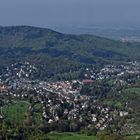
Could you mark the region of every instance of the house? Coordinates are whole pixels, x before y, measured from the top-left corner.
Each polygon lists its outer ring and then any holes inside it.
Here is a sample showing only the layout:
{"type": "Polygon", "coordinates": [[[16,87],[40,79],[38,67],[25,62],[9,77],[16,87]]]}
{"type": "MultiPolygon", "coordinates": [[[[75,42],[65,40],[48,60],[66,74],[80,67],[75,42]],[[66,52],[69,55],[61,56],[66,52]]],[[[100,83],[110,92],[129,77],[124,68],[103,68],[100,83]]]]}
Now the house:
{"type": "Polygon", "coordinates": [[[85,85],[89,85],[93,83],[93,80],[87,79],[86,79],[81,82],[85,85]]]}
{"type": "Polygon", "coordinates": [[[0,92],[6,91],[6,87],[4,85],[0,84],[0,92]]]}

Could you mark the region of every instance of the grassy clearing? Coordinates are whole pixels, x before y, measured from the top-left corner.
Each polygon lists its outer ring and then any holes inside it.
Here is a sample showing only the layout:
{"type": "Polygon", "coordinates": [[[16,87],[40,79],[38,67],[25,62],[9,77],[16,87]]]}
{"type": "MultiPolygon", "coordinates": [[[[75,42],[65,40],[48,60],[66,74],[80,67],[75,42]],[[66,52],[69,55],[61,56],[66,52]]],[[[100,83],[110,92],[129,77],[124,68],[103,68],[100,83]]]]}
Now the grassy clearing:
{"type": "Polygon", "coordinates": [[[49,133],[48,135],[50,139],[55,140],[96,140],[96,137],[94,136],[87,136],[74,133],[58,133],[54,132],[56,133],[49,133]]]}
{"type": "Polygon", "coordinates": [[[124,90],[130,93],[134,93],[139,96],[140,96],[140,88],[128,88],[124,90]]]}
{"type": "Polygon", "coordinates": [[[33,113],[32,120],[34,124],[38,125],[42,123],[43,119],[41,113],[42,115],[42,111],[43,105],[39,103],[38,103],[34,105],[34,108],[35,112],[33,113]]]}
{"type": "Polygon", "coordinates": [[[11,123],[15,125],[22,126],[25,119],[25,116],[27,112],[28,108],[30,104],[28,102],[20,101],[19,102],[11,103],[7,105],[5,105],[3,109],[3,113],[5,118],[5,121],[11,123]]]}
{"type": "Polygon", "coordinates": [[[140,135],[131,135],[133,136],[128,136],[124,137],[124,140],[140,140],[140,135]]]}

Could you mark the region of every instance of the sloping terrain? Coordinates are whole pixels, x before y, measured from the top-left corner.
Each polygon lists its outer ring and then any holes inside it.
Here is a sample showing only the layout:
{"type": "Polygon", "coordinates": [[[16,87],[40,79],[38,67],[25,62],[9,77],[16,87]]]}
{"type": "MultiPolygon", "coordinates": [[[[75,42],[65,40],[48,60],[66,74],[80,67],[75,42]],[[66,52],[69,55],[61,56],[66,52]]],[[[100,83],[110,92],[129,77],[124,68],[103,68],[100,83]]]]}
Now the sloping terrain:
{"type": "Polygon", "coordinates": [[[6,59],[11,60],[11,59],[27,57],[32,55],[34,57],[37,55],[43,55],[48,56],[52,58],[59,58],[59,57],[78,62],[86,63],[90,63],[91,64],[100,61],[124,61],[131,60],[140,59],[140,44],[136,43],[123,43],[119,41],[114,41],[109,39],[88,35],[73,35],[63,34],[47,29],[33,27],[27,26],[13,26],[9,27],[0,27],[0,59],[2,64],[2,60],[6,61],[6,59]]]}

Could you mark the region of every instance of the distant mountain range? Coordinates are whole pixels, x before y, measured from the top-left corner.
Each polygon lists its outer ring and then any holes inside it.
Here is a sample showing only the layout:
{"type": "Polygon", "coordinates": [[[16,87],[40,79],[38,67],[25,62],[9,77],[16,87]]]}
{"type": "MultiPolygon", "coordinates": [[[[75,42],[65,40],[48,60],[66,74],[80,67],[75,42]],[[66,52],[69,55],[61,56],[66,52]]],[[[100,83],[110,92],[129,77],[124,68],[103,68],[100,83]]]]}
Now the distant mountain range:
{"type": "Polygon", "coordinates": [[[123,42],[104,38],[91,35],[81,35],[63,34],[49,29],[33,27],[29,26],[13,26],[9,27],[0,27],[0,64],[2,65],[10,62],[11,61],[17,61],[18,59],[23,60],[21,59],[29,58],[31,57],[30,61],[35,61],[35,58],[40,61],[48,61],[43,57],[49,57],[49,59],[57,59],[57,61],[63,59],[73,62],[88,64],[92,64],[100,62],[119,62],[133,60],[140,60],[140,44],[138,43],[123,42]]]}
{"type": "Polygon", "coordinates": [[[81,34],[87,34],[94,35],[102,37],[104,37],[117,40],[121,40],[125,42],[127,41],[132,42],[140,42],[140,28],[138,27],[112,27],[96,26],[79,26],[75,27],[75,26],[62,27],[58,26],[59,27],[55,26],[54,25],[53,29],[59,31],[63,32],[64,33],[81,34]]]}

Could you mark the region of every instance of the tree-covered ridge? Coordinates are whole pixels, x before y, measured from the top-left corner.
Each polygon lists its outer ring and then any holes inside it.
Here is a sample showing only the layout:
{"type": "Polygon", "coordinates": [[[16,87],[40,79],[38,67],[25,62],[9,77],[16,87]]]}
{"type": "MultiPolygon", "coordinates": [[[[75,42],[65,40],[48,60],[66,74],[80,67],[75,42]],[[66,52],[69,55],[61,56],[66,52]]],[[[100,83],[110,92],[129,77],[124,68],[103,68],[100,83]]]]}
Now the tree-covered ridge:
{"type": "Polygon", "coordinates": [[[4,57],[12,57],[13,59],[13,56],[20,57],[27,56],[32,54],[34,56],[42,53],[45,55],[52,57],[52,58],[57,57],[68,58],[66,59],[73,60],[79,62],[90,63],[94,63],[100,61],[126,61],[132,59],[140,59],[140,48],[138,43],[125,43],[104,38],[94,36],[90,35],[74,35],[64,34],[53,31],[49,29],[39,28],[27,26],[13,26],[9,27],[0,27],[0,59],[2,60],[6,58],[4,57]]]}

